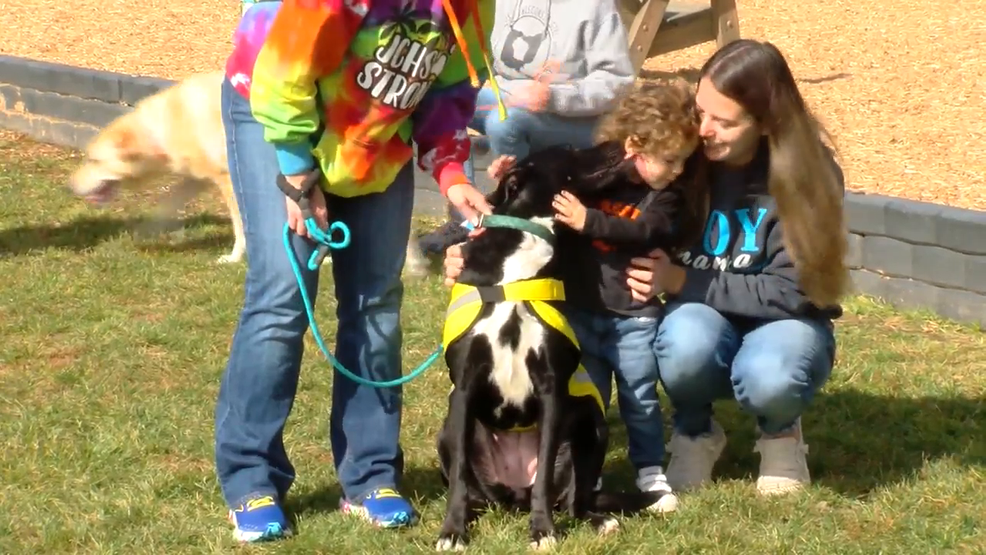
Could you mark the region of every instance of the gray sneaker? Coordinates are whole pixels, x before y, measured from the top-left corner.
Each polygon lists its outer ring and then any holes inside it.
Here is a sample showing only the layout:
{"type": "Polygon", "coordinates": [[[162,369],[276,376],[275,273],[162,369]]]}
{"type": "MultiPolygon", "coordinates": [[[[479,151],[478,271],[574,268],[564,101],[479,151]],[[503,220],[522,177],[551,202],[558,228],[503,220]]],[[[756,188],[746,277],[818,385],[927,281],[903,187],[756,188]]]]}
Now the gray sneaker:
{"type": "Polygon", "coordinates": [[[685,491],[698,488],[710,481],[713,468],[720,456],[727,442],[723,429],[714,419],[711,432],[694,438],[675,433],[666,447],[671,456],[666,475],[668,482],[675,491],[685,491]]]}
{"type": "Polygon", "coordinates": [[[761,458],[759,474],[756,485],[759,493],[763,495],[776,495],[789,493],[803,489],[811,481],[806,459],[808,447],[804,442],[799,418],[790,432],[770,437],[761,436],[757,441],[754,451],[760,454],[761,458]]]}

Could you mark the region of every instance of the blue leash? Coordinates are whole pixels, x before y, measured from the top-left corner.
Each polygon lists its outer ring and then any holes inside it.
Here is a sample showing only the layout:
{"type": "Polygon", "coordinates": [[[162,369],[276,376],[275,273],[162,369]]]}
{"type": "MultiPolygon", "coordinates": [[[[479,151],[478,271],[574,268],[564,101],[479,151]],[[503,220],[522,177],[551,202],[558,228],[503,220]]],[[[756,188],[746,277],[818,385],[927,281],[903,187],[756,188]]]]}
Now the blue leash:
{"type": "MultiPolygon", "coordinates": [[[[444,350],[442,345],[438,346],[425,360],[409,374],[389,381],[372,381],[357,375],[348,370],[329,352],[318,328],[314,312],[314,308],[305,285],[299,262],[292,247],[290,238],[291,230],[289,224],[285,223],[283,235],[284,246],[295,275],[303,300],[314,340],[323,354],[333,367],[348,378],[362,385],[378,388],[394,387],[408,382],[419,376],[441,356],[444,350]]],[[[309,233],[318,246],[307,262],[308,270],[317,271],[330,249],[341,249],[349,246],[351,242],[350,228],[340,221],[333,222],[325,232],[318,225],[311,212],[308,200],[308,192],[321,175],[317,170],[307,178],[302,189],[295,188],[286,183],[282,175],[278,177],[278,184],[285,193],[299,204],[309,233]],[[332,237],[337,231],[343,237],[338,241],[333,241],[332,237]]]]}

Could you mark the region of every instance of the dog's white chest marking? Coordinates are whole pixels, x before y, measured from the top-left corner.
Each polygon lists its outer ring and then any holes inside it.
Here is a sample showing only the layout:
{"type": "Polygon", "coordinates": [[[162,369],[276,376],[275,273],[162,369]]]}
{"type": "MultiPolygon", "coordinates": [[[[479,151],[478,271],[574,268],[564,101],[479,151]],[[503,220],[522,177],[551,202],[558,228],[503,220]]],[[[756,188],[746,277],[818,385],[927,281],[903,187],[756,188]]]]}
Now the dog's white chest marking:
{"type": "MultiPolygon", "coordinates": [[[[520,302],[502,302],[497,305],[490,316],[477,322],[473,331],[478,335],[485,335],[492,346],[492,370],[490,379],[496,385],[507,404],[521,407],[533,392],[533,387],[527,367],[527,357],[532,353],[536,355],[543,344],[545,332],[544,325],[520,302]],[[501,331],[515,312],[520,318],[520,333],[516,349],[508,342],[502,342],[500,338],[501,331]]],[[[524,238],[516,251],[506,258],[503,267],[503,278],[498,284],[500,285],[534,277],[551,259],[554,248],[543,239],[527,233],[524,238]]],[[[552,229],[553,221],[549,218],[532,218],[533,222],[552,229]]]]}
{"type": "Polygon", "coordinates": [[[536,354],[543,341],[544,331],[542,324],[531,315],[521,303],[505,302],[497,305],[491,315],[476,324],[475,331],[476,335],[485,335],[492,346],[492,370],[490,379],[498,388],[506,403],[522,408],[524,402],[533,392],[533,387],[527,367],[526,359],[532,351],[536,354]],[[521,319],[519,341],[515,349],[510,343],[501,342],[500,331],[516,311],[521,319]]]}

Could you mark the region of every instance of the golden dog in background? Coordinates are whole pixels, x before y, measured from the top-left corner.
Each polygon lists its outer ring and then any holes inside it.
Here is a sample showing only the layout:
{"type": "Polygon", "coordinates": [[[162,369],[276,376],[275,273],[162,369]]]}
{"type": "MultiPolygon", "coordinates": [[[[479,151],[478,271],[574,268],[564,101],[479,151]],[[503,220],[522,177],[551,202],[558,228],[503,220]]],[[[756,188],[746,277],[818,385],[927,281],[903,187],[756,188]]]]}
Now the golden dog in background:
{"type": "Polygon", "coordinates": [[[115,119],[87,145],[87,160],[71,177],[70,186],[75,193],[97,203],[106,203],[120,187],[136,188],[147,185],[153,177],[175,175],[185,178],[166,194],[157,216],[172,216],[194,198],[213,187],[217,187],[227,206],[235,233],[235,241],[231,252],[219,258],[222,263],[241,261],[245,253],[245,241],[241,219],[228,171],[226,144],[221,114],[221,87],[225,73],[217,71],[194,75],[139,101],[134,110],[115,119]]]}
{"type": "MultiPolygon", "coordinates": [[[[216,71],[191,76],[138,102],[132,111],[115,119],[86,146],[87,159],[71,178],[70,185],[75,193],[95,203],[107,203],[119,187],[136,188],[147,185],[153,177],[175,175],[185,178],[167,193],[157,214],[158,218],[171,217],[191,200],[212,187],[217,187],[227,206],[235,233],[235,241],[231,252],[219,258],[222,263],[237,262],[243,259],[246,249],[243,225],[229,175],[225,137],[221,114],[221,94],[224,71],[216,71]]],[[[427,273],[428,263],[420,253],[412,236],[407,246],[406,274],[419,277],[427,273]]]]}

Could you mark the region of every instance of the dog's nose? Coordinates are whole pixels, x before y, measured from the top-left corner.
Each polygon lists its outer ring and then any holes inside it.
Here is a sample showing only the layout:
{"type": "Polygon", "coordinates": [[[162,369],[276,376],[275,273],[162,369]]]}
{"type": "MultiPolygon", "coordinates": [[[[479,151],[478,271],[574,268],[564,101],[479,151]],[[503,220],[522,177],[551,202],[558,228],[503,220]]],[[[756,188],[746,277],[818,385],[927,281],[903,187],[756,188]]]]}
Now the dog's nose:
{"type": "Polygon", "coordinates": [[[89,201],[98,204],[102,204],[108,202],[114,195],[116,191],[116,187],[120,182],[120,180],[114,179],[108,179],[106,180],[100,180],[96,186],[84,192],[75,189],[77,194],[84,196],[89,201]]]}
{"type": "Polygon", "coordinates": [[[115,188],[120,182],[118,179],[102,179],[98,183],[88,194],[98,194],[107,192],[115,188]]]}

